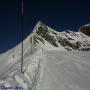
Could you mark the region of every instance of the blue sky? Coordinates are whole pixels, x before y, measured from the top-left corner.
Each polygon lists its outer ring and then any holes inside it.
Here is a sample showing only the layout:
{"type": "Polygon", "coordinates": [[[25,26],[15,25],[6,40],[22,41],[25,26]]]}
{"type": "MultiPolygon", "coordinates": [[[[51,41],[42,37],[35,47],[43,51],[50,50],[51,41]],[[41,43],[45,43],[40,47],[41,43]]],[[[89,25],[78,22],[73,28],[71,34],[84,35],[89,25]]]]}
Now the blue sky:
{"type": "MultiPolygon", "coordinates": [[[[90,1],[88,0],[58,0],[60,1],[56,0],[24,0],[24,9],[23,24],[24,34],[24,38],[29,35],[32,31],[32,30],[36,23],[40,20],[44,22],[47,25],[57,30],[58,31],[62,31],[68,29],[75,31],[77,31],[79,27],[90,22],[90,1]]],[[[0,53],[4,52],[18,44],[21,40],[21,31],[20,27],[21,23],[20,8],[20,4],[21,0],[0,0],[0,53]]]]}

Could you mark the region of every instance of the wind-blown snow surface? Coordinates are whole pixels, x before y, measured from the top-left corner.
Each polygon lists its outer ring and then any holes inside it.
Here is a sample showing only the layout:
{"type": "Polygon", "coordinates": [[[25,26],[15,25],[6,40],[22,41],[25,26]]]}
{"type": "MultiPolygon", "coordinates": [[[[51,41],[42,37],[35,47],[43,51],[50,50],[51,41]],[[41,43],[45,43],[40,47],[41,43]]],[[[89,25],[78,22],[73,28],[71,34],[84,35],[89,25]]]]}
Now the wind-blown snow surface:
{"type": "MultiPolygon", "coordinates": [[[[60,51],[54,50],[46,51],[42,49],[37,49],[35,52],[31,53],[32,52],[28,50],[27,52],[24,56],[24,66],[25,70],[23,74],[21,73],[20,72],[20,59],[16,64],[15,61],[8,61],[7,64],[2,61],[0,60],[0,64],[2,63],[2,65],[0,65],[0,85],[5,85],[5,87],[14,87],[18,85],[18,86],[23,88],[23,90],[90,90],[90,53],[89,51],[83,52],[78,52],[80,51],[75,52],[71,51],[60,51]]],[[[14,89],[13,89],[11,90],[16,90],[14,89]]]]}
{"type": "Polygon", "coordinates": [[[90,52],[67,52],[63,51],[65,52],[59,51],[47,51],[49,52],[45,51],[46,55],[44,62],[43,60],[41,75],[38,85],[38,89],[36,90],[90,90],[90,52]]]}

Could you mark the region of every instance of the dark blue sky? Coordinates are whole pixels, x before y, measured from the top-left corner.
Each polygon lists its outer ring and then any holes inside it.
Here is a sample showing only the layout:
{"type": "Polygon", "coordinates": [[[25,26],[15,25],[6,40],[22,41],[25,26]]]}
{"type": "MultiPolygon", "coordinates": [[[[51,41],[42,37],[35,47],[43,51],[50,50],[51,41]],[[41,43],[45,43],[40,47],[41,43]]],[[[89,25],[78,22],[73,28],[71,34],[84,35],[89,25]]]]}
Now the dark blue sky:
{"type": "MultiPolygon", "coordinates": [[[[42,20],[44,23],[53,28],[59,31],[65,30],[68,29],[76,31],[78,30],[79,26],[81,26],[90,22],[90,1],[88,0],[55,0],[24,0],[24,15],[23,20],[24,34],[24,38],[28,35],[29,35],[33,28],[37,22],[38,20],[42,20]]],[[[21,32],[20,27],[21,23],[20,10],[20,0],[0,0],[0,53],[4,52],[13,47],[21,41],[21,32]]]]}

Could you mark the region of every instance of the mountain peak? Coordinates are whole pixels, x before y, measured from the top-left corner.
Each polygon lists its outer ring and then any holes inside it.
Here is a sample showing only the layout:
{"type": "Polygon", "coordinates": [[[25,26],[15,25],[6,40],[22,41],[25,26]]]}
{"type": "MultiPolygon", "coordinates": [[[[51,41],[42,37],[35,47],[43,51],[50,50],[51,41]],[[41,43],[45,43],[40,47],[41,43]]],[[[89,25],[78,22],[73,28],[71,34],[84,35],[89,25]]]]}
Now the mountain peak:
{"type": "Polygon", "coordinates": [[[34,33],[37,31],[40,26],[44,26],[44,23],[43,22],[39,20],[35,26],[33,30],[34,33]]]}
{"type": "Polygon", "coordinates": [[[39,20],[36,25],[35,27],[45,26],[44,25],[44,23],[43,22],[39,20]]]}
{"type": "MultiPolygon", "coordinates": [[[[33,31],[34,35],[33,33],[34,37],[35,45],[39,45],[39,43],[41,47],[46,48],[50,48],[50,47],[53,48],[62,48],[66,50],[90,50],[90,41],[89,41],[87,36],[86,38],[86,35],[80,33],[82,32],[76,32],[68,30],[65,32],[58,32],[55,30],[51,28],[44,24],[43,23],[42,21],[38,21],[33,31]],[[49,47],[47,47],[48,45],[49,47]]],[[[85,29],[84,31],[86,31],[85,29]]]]}
{"type": "Polygon", "coordinates": [[[42,25],[43,23],[40,19],[37,23],[38,25],[42,25]]]}

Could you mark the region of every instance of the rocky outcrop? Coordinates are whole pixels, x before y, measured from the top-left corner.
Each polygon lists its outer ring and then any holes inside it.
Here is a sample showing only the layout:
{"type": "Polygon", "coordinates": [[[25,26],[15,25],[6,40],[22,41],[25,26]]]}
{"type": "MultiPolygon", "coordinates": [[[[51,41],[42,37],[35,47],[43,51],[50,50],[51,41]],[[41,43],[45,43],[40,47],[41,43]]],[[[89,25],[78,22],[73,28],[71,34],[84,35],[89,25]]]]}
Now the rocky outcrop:
{"type": "Polygon", "coordinates": [[[69,30],[61,32],[57,32],[57,31],[43,24],[43,22],[39,21],[36,25],[33,31],[34,35],[34,40],[37,45],[40,43],[40,44],[44,44],[41,46],[46,46],[44,45],[48,46],[44,43],[47,42],[50,44],[50,45],[55,47],[56,48],[62,47],[67,50],[75,50],[86,51],[90,50],[90,43],[87,36],[84,34],[83,34],[85,32],[86,33],[87,32],[88,34],[88,29],[90,31],[89,29],[83,27],[89,27],[90,28],[89,24],[88,26],[81,27],[80,30],[82,31],[80,32],[69,31],[71,30],[69,30]],[[83,32],[83,33],[82,33],[81,32],[83,32]]]}
{"type": "Polygon", "coordinates": [[[80,29],[81,32],[90,37],[90,24],[86,24],[88,25],[81,26],[80,29]]]}

